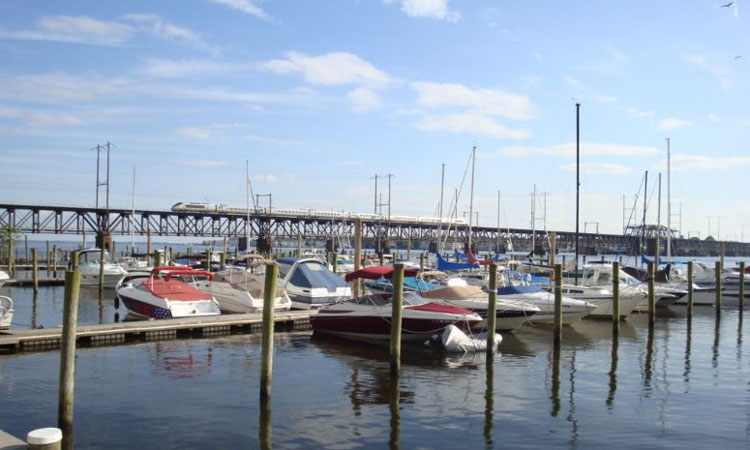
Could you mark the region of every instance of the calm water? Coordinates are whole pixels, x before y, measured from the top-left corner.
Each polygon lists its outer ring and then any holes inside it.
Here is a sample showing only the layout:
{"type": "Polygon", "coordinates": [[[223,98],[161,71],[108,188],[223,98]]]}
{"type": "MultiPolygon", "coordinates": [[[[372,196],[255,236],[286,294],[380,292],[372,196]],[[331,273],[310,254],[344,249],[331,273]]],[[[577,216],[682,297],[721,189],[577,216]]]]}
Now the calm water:
{"type": "MultiPolygon", "coordinates": [[[[275,338],[274,379],[270,421],[261,423],[259,401],[260,335],[168,341],[126,346],[78,349],[75,408],[75,443],[77,448],[258,448],[261,425],[269,432],[275,448],[381,448],[390,445],[405,448],[485,448],[490,447],[535,448],[561,447],[600,448],[614,444],[619,448],[746,448],[750,431],[750,372],[747,336],[750,320],[743,322],[736,308],[726,307],[717,326],[713,307],[697,307],[690,328],[683,308],[676,307],[660,316],[650,335],[646,315],[632,315],[614,344],[609,322],[584,321],[564,330],[563,343],[556,354],[549,329],[528,327],[507,335],[488,373],[484,355],[452,356],[419,346],[404,346],[402,373],[396,384],[389,377],[387,348],[337,340],[312,338],[310,333],[281,334],[275,338]]],[[[0,428],[22,438],[33,428],[56,425],[59,354],[54,352],[0,356],[0,428]]],[[[57,326],[62,305],[62,288],[43,288],[37,298],[37,325],[57,326]]],[[[81,298],[81,323],[94,323],[114,317],[112,300],[98,301],[94,294],[81,298]]],[[[30,289],[15,288],[17,322],[32,321],[30,289]]]]}

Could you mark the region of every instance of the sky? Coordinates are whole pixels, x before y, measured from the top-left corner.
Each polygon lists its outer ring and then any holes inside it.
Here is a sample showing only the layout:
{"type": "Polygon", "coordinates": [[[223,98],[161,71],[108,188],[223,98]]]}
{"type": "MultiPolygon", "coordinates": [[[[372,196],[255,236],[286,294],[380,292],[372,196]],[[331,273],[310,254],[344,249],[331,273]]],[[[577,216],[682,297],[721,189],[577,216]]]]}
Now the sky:
{"type": "MultiPolygon", "coordinates": [[[[750,167],[750,24],[740,2],[696,0],[531,2],[432,0],[185,0],[106,2],[96,0],[71,2],[3,0],[0,4],[0,180],[2,203],[84,206],[95,205],[96,146],[111,142],[111,207],[131,208],[134,170],[136,209],[167,209],[179,201],[193,201],[242,206],[246,201],[245,174],[247,160],[254,194],[272,194],[273,207],[364,212],[374,211],[374,176],[391,175],[391,215],[438,216],[442,167],[445,163],[445,215],[456,188],[460,190],[458,214],[466,217],[470,208],[470,154],[476,145],[474,205],[480,225],[531,228],[531,192],[536,188],[536,228],[575,229],[575,171],[576,103],[580,103],[581,230],[622,233],[623,221],[641,222],[644,172],[649,171],[647,222],[658,222],[657,173],[663,172],[661,222],[667,223],[666,137],[670,139],[672,227],[687,235],[744,241],[750,222],[744,179],[750,167]]],[[[388,179],[377,180],[386,203],[388,179]]]]}

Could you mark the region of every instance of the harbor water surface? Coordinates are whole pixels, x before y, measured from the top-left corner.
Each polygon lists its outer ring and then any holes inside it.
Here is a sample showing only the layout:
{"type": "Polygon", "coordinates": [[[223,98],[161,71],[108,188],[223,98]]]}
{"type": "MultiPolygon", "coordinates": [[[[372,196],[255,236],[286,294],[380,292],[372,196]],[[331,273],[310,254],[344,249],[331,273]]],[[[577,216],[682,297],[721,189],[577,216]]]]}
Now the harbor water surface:
{"type": "MultiPolygon", "coordinates": [[[[688,323],[684,306],[661,312],[650,334],[647,315],[633,315],[623,324],[618,339],[613,341],[610,322],[585,320],[563,330],[563,342],[556,353],[549,328],[526,327],[505,336],[498,355],[488,372],[484,354],[454,356],[418,345],[404,346],[401,377],[393,384],[389,375],[388,348],[341,340],[316,338],[309,332],[278,334],[275,339],[274,373],[270,420],[261,421],[259,400],[260,335],[241,335],[202,339],[162,341],[123,346],[79,349],[76,368],[74,441],[76,448],[257,448],[269,441],[277,448],[461,448],[517,447],[524,448],[572,447],[577,448],[728,448],[747,447],[750,434],[750,357],[744,337],[750,325],[737,311],[736,302],[727,304],[718,322],[713,307],[696,307],[692,321],[688,323]]],[[[0,428],[22,438],[31,429],[56,425],[59,353],[53,352],[0,356],[0,428]]],[[[36,321],[36,326],[58,326],[62,304],[62,288],[42,288],[35,303],[28,288],[2,289],[16,300],[17,321],[36,321]]],[[[82,291],[81,323],[112,322],[116,311],[108,290],[101,302],[95,289],[82,291]]]]}

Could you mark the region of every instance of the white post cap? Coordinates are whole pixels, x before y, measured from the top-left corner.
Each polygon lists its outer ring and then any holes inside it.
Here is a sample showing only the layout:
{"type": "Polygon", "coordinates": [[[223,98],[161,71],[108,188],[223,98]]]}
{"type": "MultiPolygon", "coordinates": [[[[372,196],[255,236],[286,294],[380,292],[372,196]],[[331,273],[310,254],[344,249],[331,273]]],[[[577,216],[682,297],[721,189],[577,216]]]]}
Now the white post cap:
{"type": "Polygon", "coordinates": [[[27,435],[27,443],[31,445],[45,445],[61,441],[63,437],[62,432],[59,428],[49,427],[51,428],[42,428],[30,431],[27,435]]]}

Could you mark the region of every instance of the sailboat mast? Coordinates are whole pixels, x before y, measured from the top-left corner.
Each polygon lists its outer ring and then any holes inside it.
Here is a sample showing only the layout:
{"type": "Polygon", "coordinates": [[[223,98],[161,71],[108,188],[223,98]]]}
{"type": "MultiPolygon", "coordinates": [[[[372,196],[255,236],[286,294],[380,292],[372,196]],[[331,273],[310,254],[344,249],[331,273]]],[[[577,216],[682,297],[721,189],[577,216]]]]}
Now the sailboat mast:
{"type": "Polygon", "coordinates": [[[643,248],[646,235],[646,216],[647,212],[648,190],[648,171],[645,171],[644,186],[644,194],[643,213],[641,234],[640,251],[643,254],[643,248]]]}
{"type": "Polygon", "coordinates": [[[671,171],[670,138],[666,138],[667,148],[667,223],[666,252],[667,262],[671,262],[671,171]]]}
{"type": "Polygon", "coordinates": [[[249,193],[250,188],[249,181],[250,183],[249,172],[249,162],[250,161],[246,160],[246,177],[245,181],[246,187],[246,213],[245,234],[246,242],[247,240],[246,246],[249,246],[249,233],[250,211],[250,191],[249,193]]]}
{"type": "Polygon", "coordinates": [[[657,223],[656,244],[656,248],[654,258],[656,270],[659,266],[660,252],[660,243],[661,221],[661,195],[662,177],[660,172],[658,175],[658,191],[657,214],[657,223]]]}
{"type": "Polygon", "coordinates": [[[497,227],[496,246],[495,253],[499,254],[500,244],[500,238],[501,234],[500,229],[500,223],[501,201],[501,192],[502,191],[498,190],[497,211],[497,227]]]}
{"type": "Polygon", "coordinates": [[[581,178],[581,129],[580,122],[581,104],[576,102],[576,254],[575,277],[575,285],[578,286],[578,238],[579,228],[580,208],[581,202],[580,204],[581,178]]]}
{"type": "Polygon", "coordinates": [[[132,174],[132,187],[131,210],[130,232],[131,236],[131,255],[133,250],[134,244],[134,232],[133,221],[135,218],[135,197],[136,175],[136,169],[134,164],[132,174]]]}
{"type": "Polygon", "coordinates": [[[439,208],[438,237],[437,242],[437,252],[438,254],[442,253],[442,224],[443,210],[444,188],[445,163],[442,163],[441,178],[441,186],[439,208]]]}
{"type": "Polygon", "coordinates": [[[531,240],[532,246],[531,244],[531,249],[532,255],[536,248],[535,241],[536,230],[535,226],[536,222],[536,202],[535,204],[536,198],[536,185],[534,184],[531,201],[531,225],[532,233],[531,240]]]}
{"type": "Polygon", "coordinates": [[[475,162],[476,146],[474,146],[472,150],[472,166],[471,179],[470,202],[469,218],[468,239],[469,251],[471,251],[472,239],[472,233],[473,211],[474,183],[475,167],[475,162]]]}

